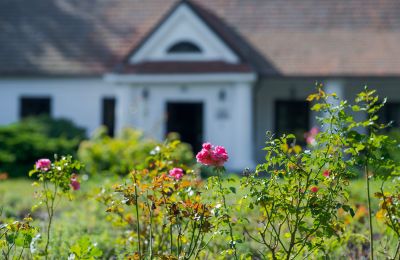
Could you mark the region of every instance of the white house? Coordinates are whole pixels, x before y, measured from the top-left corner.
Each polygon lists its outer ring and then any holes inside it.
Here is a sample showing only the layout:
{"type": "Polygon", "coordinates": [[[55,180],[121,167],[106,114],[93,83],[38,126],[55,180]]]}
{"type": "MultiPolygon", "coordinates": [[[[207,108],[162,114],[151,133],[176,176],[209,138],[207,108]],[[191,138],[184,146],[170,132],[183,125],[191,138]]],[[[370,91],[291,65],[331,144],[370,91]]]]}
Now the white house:
{"type": "Polygon", "coordinates": [[[180,133],[183,140],[198,150],[204,141],[225,146],[230,154],[229,169],[252,167],[263,158],[262,149],[266,131],[293,132],[299,137],[316,123],[305,97],[314,90],[315,81],[323,81],[328,92],[335,92],[343,98],[350,98],[366,84],[378,89],[381,95],[389,97],[390,102],[385,112],[386,118],[400,121],[400,44],[400,8],[394,8],[388,0],[386,6],[355,0],[344,15],[340,11],[340,4],[307,1],[289,1],[284,4],[273,1],[179,1],[175,3],[162,0],[130,1],[118,0],[93,4],[48,0],[46,4],[32,4],[30,11],[22,10],[17,3],[9,2],[0,12],[8,13],[0,19],[0,124],[10,124],[25,116],[43,113],[72,119],[76,124],[86,127],[89,133],[101,125],[109,126],[111,135],[124,127],[140,128],[149,136],[162,139],[171,131],[180,133]],[[384,18],[368,17],[368,10],[384,14],[384,18]],[[307,6],[308,13],[303,12],[307,6]]]}

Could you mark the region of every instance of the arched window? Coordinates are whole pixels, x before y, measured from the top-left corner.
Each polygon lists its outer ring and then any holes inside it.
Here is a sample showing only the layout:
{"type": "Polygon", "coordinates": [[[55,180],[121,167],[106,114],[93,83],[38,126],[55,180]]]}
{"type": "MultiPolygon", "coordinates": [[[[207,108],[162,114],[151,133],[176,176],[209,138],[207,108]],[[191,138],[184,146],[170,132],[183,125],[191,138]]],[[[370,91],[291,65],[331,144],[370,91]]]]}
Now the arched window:
{"type": "Polygon", "coordinates": [[[177,53],[178,54],[184,54],[197,53],[201,53],[201,50],[199,46],[191,42],[187,41],[180,41],[180,42],[173,44],[167,51],[168,53],[173,54],[177,53]]]}

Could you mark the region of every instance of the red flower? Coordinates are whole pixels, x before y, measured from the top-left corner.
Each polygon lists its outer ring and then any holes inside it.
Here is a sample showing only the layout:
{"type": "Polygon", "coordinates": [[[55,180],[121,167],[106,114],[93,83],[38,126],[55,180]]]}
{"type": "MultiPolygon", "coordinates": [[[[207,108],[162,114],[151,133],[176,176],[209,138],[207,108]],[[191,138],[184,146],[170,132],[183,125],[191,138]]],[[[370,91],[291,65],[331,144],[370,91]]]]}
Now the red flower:
{"type": "Polygon", "coordinates": [[[314,193],[318,192],[319,188],[316,186],[312,186],[310,189],[310,191],[314,193]]]}
{"type": "Polygon", "coordinates": [[[323,176],[327,178],[331,177],[330,176],[330,171],[329,170],[325,170],[323,173],[323,176]]]}

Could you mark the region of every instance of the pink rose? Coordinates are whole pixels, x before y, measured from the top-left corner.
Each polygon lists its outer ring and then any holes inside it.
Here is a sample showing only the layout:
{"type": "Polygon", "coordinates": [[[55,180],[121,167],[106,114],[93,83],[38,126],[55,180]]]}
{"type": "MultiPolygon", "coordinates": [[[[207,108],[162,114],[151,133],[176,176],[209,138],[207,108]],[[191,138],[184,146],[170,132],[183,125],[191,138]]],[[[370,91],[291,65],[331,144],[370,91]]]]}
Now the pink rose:
{"type": "Polygon", "coordinates": [[[169,176],[175,178],[176,180],[180,180],[183,176],[184,174],[182,169],[180,168],[173,168],[173,169],[169,171],[169,176]]]}
{"type": "Polygon", "coordinates": [[[49,170],[51,166],[51,162],[50,160],[45,158],[46,159],[39,159],[36,163],[35,165],[37,170],[49,171],[47,170],[49,170]]]}
{"type": "Polygon", "coordinates": [[[218,166],[223,166],[226,161],[228,160],[228,156],[226,151],[224,147],[220,146],[216,146],[212,154],[212,156],[217,167],[218,166]]]}
{"type": "Polygon", "coordinates": [[[224,147],[220,146],[213,147],[210,143],[205,143],[203,144],[203,148],[196,156],[197,162],[198,162],[204,165],[211,166],[218,166],[220,167],[224,165],[224,164],[228,159],[229,158],[227,153],[224,147]]]}
{"type": "Polygon", "coordinates": [[[76,175],[75,173],[71,175],[70,182],[70,186],[71,186],[73,190],[79,190],[80,188],[80,181],[79,183],[78,178],[77,173],[76,175]]]}

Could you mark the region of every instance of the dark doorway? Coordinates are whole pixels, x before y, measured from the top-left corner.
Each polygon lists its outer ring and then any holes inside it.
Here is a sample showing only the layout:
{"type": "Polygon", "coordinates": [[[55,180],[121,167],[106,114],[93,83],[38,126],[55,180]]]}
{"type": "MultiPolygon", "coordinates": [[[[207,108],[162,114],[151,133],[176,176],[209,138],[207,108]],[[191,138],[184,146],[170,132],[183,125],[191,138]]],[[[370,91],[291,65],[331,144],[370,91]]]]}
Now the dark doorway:
{"type": "Polygon", "coordinates": [[[102,103],[102,124],[107,127],[107,132],[109,136],[114,136],[115,120],[115,98],[103,98],[102,103]]]}
{"type": "Polygon", "coordinates": [[[167,105],[167,134],[171,132],[175,132],[179,133],[182,141],[188,143],[192,146],[194,152],[200,149],[202,144],[203,138],[203,103],[199,102],[188,103],[168,102],[167,105]]]}

